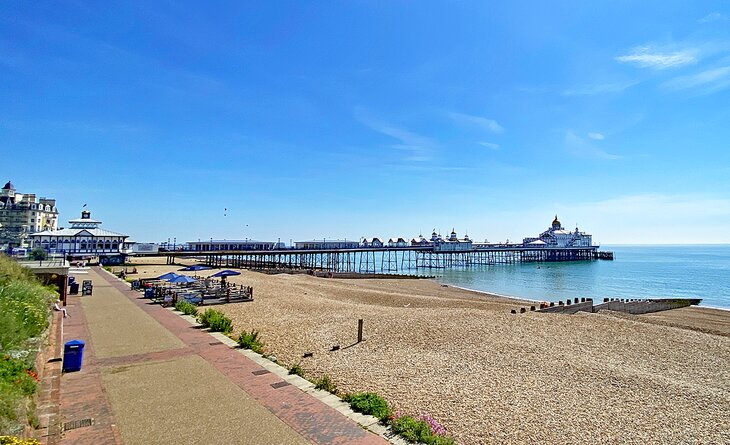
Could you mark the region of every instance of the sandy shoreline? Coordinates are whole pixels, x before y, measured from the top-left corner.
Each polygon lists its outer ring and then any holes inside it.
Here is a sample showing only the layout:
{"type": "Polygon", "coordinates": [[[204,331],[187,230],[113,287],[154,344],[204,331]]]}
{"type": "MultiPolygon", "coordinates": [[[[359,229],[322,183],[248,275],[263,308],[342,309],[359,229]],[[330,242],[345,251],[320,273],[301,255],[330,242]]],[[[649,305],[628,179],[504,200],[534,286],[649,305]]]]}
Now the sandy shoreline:
{"type": "MultiPolygon", "coordinates": [[[[343,391],[371,390],[382,394],[399,409],[409,412],[428,412],[441,421],[462,444],[513,443],[730,443],[730,312],[703,308],[688,308],[637,317],[623,317],[610,313],[565,315],[532,313],[511,315],[509,310],[525,305],[526,301],[448,286],[429,280],[354,280],[317,278],[305,275],[267,275],[243,270],[233,281],[255,287],[255,302],[216,306],[234,320],[235,330],[259,329],[267,351],[286,363],[300,363],[311,378],[329,374],[343,391]],[[357,319],[364,319],[366,341],[355,345],[357,319]],[[341,345],[341,351],[330,352],[332,345],[341,345]],[[303,352],[314,352],[311,358],[302,358],[303,352]]],[[[143,276],[157,276],[180,266],[151,265],[138,267],[143,276]]]]}

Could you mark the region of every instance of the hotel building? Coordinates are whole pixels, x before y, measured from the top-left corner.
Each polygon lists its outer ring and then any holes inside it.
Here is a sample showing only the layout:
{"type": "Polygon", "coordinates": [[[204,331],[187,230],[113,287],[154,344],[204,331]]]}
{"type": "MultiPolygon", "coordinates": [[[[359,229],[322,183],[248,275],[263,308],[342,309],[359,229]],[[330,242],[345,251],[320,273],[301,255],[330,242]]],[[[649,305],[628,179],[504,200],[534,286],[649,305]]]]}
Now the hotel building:
{"type": "Polygon", "coordinates": [[[17,192],[13,184],[9,180],[0,191],[0,246],[3,250],[18,247],[29,247],[29,234],[43,230],[55,230],[57,226],[58,212],[55,199],[43,198],[38,199],[35,194],[22,194],[17,192]]]}

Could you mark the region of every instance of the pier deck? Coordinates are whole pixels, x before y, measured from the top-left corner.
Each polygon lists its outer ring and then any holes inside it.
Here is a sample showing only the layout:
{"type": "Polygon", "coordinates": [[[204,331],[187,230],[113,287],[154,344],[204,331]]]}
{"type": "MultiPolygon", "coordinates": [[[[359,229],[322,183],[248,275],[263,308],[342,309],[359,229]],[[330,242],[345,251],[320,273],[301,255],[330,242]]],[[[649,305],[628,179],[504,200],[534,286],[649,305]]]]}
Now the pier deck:
{"type": "Polygon", "coordinates": [[[599,251],[597,246],[560,248],[548,247],[499,246],[459,251],[444,251],[436,250],[432,247],[398,247],[335,249],[298,249],[223,251],[187,251],[161,252],[167,259],[168,264],[174,264],[178,258],[193,257],[200,258],[204,264],[215,267],[245,268],[259,270],[282,269],[297,269],[336,272],[379,273],[400,273],[412,270],[427,269],[440,269],[537,262],[586,261],[601,259],[613,260],[613,252],[599,251]]]}

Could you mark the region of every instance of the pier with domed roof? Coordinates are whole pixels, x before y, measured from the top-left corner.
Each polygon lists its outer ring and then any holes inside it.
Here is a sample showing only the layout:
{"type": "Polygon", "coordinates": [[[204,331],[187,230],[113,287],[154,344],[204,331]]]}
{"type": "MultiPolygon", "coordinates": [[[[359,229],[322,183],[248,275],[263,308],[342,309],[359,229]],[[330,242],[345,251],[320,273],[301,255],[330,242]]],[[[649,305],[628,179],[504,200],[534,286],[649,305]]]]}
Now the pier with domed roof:
{"type": "Polygon", "coordinates": [[[612,260],[613,252],[599,251],[599,246],[592,244],[592,236],[578,229],[566,231],[556,216],[549,228],[538,236],[525,238],[522,243],[502,243],[476,242],[466,235],[460,238],[454,228],[448,237],[442,237],[435,229],[429,239],[420,235],[408,241],[403,237],[392,237],[386,242],[380,237],[362,238],[358,241],[329,240],[325,239],[297,242],[295,248],[276,248],[269,250],[243,250],[227,249],[225,245],[211,244],[208,250],[205,245],[194,251],[163,252],[171,265],[180,257],[197,257],[207,266],[241,268],[257,270],[302,270],[344,274],[401,274],[423,269],[466,268],[506,264],[542,262],[612,260]]]}

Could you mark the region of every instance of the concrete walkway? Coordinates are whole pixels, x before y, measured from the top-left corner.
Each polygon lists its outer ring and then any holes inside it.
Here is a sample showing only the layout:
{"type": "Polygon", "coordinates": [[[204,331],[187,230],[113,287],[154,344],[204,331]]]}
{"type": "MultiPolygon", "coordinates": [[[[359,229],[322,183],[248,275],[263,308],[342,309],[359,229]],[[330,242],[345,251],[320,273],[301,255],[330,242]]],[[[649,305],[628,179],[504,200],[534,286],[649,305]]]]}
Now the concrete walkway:
{"type": "Polygon", "coordinates": [[[93,296],[70,296],[68,308],[71,317],[64,322],[64,340],[81,339],[86,342],[82,372],[63,374],[61,379],[60,404],[61,423],[68,426],[60,437],[48,443],[89,444],[160,444],[175,443],[198,444],[222,443],[237,444],[387,444],[384,439],[364,429],[337,411],[285,381],[170,311],[140,298],[141,294],[129,290],[128,285],[99,270],[91,269],[89,275],[77,275],[77,281],[91,279],[94,285],[93,296]]]}

